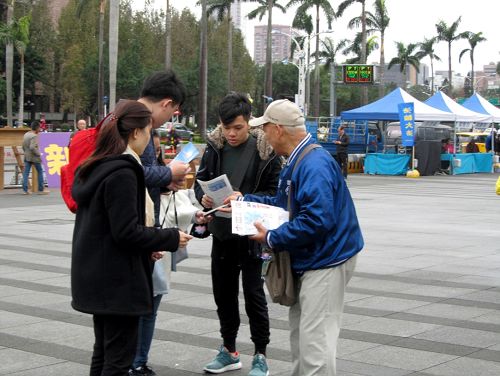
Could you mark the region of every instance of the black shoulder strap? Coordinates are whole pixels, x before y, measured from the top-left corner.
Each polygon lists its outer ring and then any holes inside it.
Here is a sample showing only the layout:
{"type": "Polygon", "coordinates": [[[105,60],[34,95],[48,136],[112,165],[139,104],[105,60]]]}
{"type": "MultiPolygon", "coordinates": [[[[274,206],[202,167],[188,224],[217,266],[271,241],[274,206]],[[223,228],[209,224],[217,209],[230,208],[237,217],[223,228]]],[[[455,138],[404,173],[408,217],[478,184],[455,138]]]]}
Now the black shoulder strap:
{"type": "Polygon", "coordinates": [[[252,158],[256,148],[256,141],[250,134],[248,141],[242,154],[239,159],[235,169],[229,179],[232,186],[234,190],[239,191],[244,178],[246,172],[251,164],[252,158]]]}
{"type": "Polygon", "coordinates": [[[305,147],[297,158],[297,160],[294,165],[290,177],[290,185],[287,202],[287,211],[289,211],[289,215],[290,219],[292,218],[291,207],[291,197],[293,196],[292,187],[291,177],[293,176],[293,173],[300,162],[311,150],[321,147],[320,145],[316,144],[309,144],[309,145],[305,147]]]}

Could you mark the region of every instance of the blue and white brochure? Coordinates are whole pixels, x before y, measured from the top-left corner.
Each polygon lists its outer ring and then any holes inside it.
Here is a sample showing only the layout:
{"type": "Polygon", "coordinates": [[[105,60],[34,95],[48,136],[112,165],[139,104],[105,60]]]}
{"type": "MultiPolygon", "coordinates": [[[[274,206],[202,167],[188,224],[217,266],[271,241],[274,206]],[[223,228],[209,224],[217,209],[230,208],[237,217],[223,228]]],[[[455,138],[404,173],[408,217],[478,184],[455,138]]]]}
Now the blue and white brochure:
{"type": "Polygon", "coordinates": [[[200,153],[199,151],[193,143],[190,142],[182,146],[181,150],[176,156],[173,160],[174,161],[179,161],[187,164],[198,157],[200,153]]]}

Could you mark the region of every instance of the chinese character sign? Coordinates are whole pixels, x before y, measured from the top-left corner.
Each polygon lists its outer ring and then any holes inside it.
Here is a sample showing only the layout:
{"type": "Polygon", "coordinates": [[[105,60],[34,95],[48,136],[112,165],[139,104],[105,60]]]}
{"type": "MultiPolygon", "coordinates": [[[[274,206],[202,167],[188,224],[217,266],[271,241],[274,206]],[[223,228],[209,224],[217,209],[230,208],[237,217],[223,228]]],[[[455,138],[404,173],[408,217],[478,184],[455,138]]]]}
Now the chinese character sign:
{"type": "Polygon", "coordinates": [[[411,103],[402,103],[398,104],[399,115],[402,137],[402,146],[414,146],[415,134],[416,129],[415,128],[414,103],[410,102],[411,103]]]}
{"type": "Polygon", "coordinates": [[[48,187],[60,187],[60,171],[62,166],[66,165],[69,161],[69,150],[68,146],[71,133],[67,132],[55,132],[53,133],[39,133],[39,145],[44,169],[46,174],[48,187]]]}

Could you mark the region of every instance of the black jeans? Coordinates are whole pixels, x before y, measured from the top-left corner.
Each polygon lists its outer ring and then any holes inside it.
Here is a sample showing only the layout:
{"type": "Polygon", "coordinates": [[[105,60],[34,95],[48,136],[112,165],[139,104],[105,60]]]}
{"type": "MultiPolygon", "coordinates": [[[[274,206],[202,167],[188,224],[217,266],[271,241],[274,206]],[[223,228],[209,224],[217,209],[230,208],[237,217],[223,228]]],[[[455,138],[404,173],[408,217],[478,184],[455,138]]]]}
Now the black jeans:
{"type": "Polygon", "coordinates": [[[255,346],[255,352],[265,354],[270,335],[268,309],[261,276],[262,260],[249,252],[248,238],[238,238],[221,241],[213,236],[212,253],[212,280],[214,296],[221,328],[220,331],[226,348],[231,352],[236,351],[236,339],[240,323],[239,304],[238,300],[239,290],[239,276],[241,270],[246,312],[249,320],[251,339],[255,346]]]}
{"type": "Polygon", "coordinates": [[[337,153],[337,160],[340,166],[344,177],[347,177],[348,171],[348,154],[343,152],[339,152],[341,153],[337,153]]]}
{"type": "Polygon", "coordinates": [[[90,376],[127,376],[135,356],[137,343],[139,316],[98,315],[93,316],[94,325],[95,341],[90,370],[90,376]]]}

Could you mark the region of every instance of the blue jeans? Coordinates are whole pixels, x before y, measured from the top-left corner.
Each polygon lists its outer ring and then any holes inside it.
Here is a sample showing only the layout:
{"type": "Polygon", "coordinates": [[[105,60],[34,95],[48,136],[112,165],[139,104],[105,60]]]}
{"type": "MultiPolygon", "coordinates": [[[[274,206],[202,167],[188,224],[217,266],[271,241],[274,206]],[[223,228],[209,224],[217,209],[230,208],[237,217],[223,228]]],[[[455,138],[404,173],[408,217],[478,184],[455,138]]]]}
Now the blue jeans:
{"type": "Polygon", "coordinates": [[[157,312],[162,298],[161,294],[153,297],[153,310],[152,314],[139,317],[139,324],[138,339],[136,355],[132,365],[133,368],[137,368],[146,364],[148,360],[148,356],[150,349],[153,337],[157,312]]]}
{"type": "Polygon", "coordinates": [[[29,175],[31,170],[31,166],[34,165],[38,173],[38,191],[41,191],[40,192],[44,190],[44,185],[43,172],[42,168],[41,163],[34,162],[30,162],[25,160],[25,167],[23,173],[23,183],[22,185],[24,193],[28,191],[28,183],[29,175]]]}

